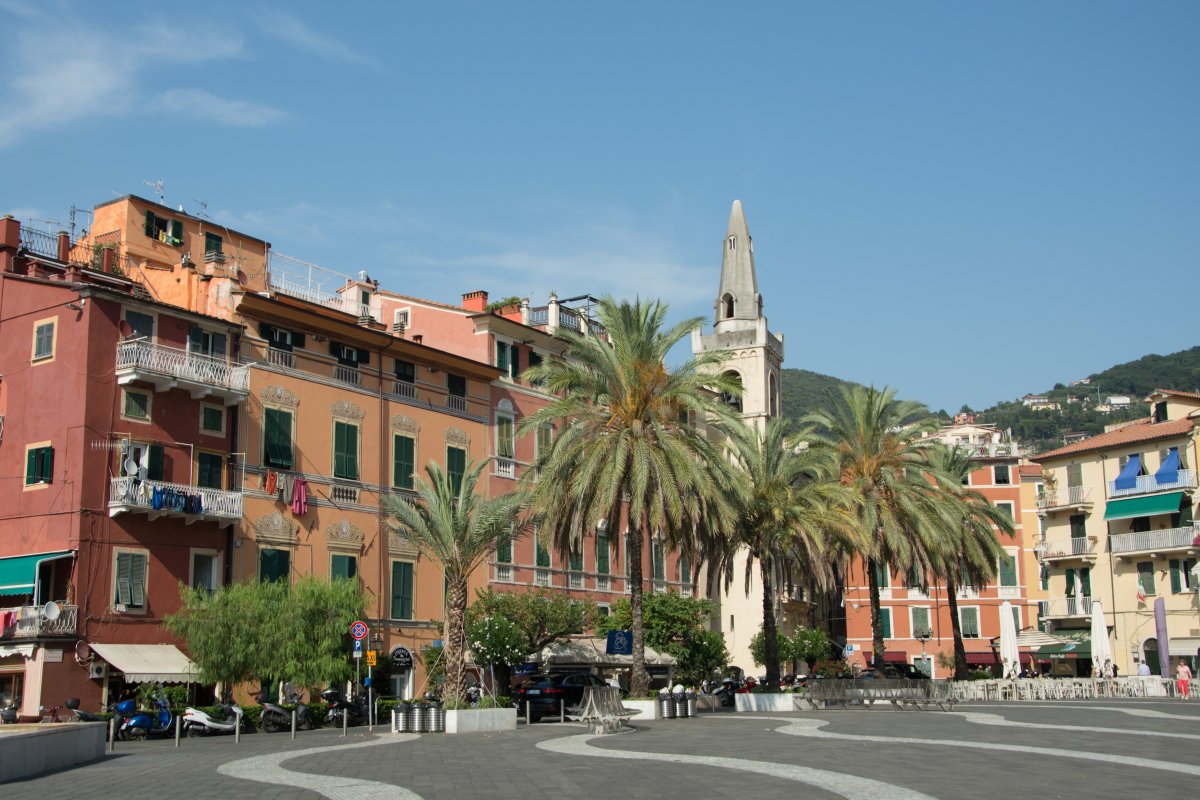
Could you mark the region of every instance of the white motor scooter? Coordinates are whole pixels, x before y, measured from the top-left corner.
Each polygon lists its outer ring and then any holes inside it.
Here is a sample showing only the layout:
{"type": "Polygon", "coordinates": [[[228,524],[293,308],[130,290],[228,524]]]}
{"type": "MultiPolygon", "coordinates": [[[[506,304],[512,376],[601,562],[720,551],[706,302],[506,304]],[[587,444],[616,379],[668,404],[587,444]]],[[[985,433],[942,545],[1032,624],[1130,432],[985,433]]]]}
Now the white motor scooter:
{"type": "Polygon", "coordinates": [[[187,707],[182,718],[184,727],[183,732],[189,737],[195,737],[215,733],[234,733],[242,723],[244,715],[243,709],[235,701],[218,706],[224,713],[220,718],[214,717],[203,711],[191,707],[187,707]]]}

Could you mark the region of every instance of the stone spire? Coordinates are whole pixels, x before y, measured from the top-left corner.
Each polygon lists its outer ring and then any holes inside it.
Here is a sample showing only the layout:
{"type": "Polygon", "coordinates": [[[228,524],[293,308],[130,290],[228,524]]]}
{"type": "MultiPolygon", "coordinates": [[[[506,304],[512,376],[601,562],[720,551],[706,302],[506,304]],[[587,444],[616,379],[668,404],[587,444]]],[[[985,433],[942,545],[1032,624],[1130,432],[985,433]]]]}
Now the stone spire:
{"type": "Polygon", "coordinates": [[[752,242],[740,200],[735,200],[732,206],[726,235],[723,244],[723,257],[719,291],[714,306],[714,329],[717,333],[753,328],[761,314],[762,302],[757,285],[752,242]]]}

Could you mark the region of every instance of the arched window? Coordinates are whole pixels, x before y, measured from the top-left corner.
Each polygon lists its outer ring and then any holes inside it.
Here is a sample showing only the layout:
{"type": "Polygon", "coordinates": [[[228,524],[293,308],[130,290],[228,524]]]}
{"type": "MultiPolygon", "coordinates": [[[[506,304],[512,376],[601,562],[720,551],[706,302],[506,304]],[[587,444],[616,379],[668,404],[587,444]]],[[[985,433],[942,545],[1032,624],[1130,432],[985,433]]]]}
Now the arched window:
{"type": "Polygon", "coordinates": [[[776,377],[773,372],[770,376],[769,386],[770,398],[770,415],[773,417],[778,415],[778,399],[776,377]]]}
{"type": "MultiPolygon", "coordinates": [[[[729,393],[722,393],[722,401],[726,404],[732,406],[739,412],[743,411],[742,396],[736,395],[729,393]]],[[[737,372],[730,371],[724,374],[727,377],[731,377],[741,386],[741,379],[737,372]]]]}
{"type": "Polygon", "coordinates": [[[736,236],[729,236],[727,242],[727,246],[729,251],[734,252],[736,243],[736,236]]]}
{"type": "Polygon", "coordinates": [[[723,318],[728,319],[733,318],[735,309],[735,301],[733,295],[727,292],[722,298],[723,312],[723,318]]]}

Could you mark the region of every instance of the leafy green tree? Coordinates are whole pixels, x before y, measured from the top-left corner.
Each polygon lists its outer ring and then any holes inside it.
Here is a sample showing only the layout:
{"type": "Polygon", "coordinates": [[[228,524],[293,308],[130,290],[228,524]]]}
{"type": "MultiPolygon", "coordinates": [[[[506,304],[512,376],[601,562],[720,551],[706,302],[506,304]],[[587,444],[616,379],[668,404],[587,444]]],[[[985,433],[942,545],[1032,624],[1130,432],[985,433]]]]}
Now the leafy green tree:
{"type": "Polygon", "coordinates": [[[637,696],[646,693],[650,681],[645,669],[643,617],[644,545],[649,536],[659,531],[669,547],[693,556],[698,530],[725,531],[734,517],[724,489],[727,465],[708,425],[732,424],[738,414],[718,397],[742,393],[735,378],[721,374],[722,352],[708,351],[670,371],[665,362],[672,348],[702,324],[700,318],[689,319],[664,330],[667,307],[658,301],[619,302],[607,296],[597,306],[597,316],[605,331],[604,338],[559,327],[556,335],[565,343],[565,353],[528,370],[526,377],[543,385],[556,399],[521,422],[522,434],[551,423],[557,427],[554,444],[522,478],[543,533],[560,552],[575,552],[602,521],[626,520],[633,649],[630,691],[637,696]]]}
{"type": "Polygon", "coordinates": [[[201,680],[223,684],[227,688],[258,678],[283,678],[309,687],[346,678],[351,674],[347,645],[349,625],[363,614],[365,603],[359,582],[342,580],[329,582],[307,575],[294,583],[249,581],[220,587],[214,592],[180,585],[181,609],[164,621],[167,629],[184,640],[190,657],[201,670],[201,680]]]}
{"type": "Polygon", "coordinates": [[[927,477],[926,448],[921,435],[935,429],[923,406],[895,399],[893,390],[857,387],[843,392],[843,402],[830,410],[816,412],[805,418],[822,431],[815,445],[832,453],[842,483],[852,495],[854,523],[866,562],[870,594],[874,664],[881,669],[884,662],[884,640],[881,614],[879,573],[884,569],[916,569],[927,571],[941,546],[938,500],[932,481],[927,477]]]}
{"type": "Polygon", "coordinates": [[[596,611],[595,603],[590,600],[575,599],[563,592],[538,587],[527,592],[498,592],[491,589],[480,589],[467,615],[471,621],[488,617],[500,617],[512,622],[524,638],[524,657],[536,653],[551,643],[564,640],[570,635],[580,633],[592,627],[596,611]]]}
{"type": "Polygon", "coordinates": [[[791,638],[791,645],[793,658],[805,661],[810,668],[819,661],[830,658],[830,641],[825,631],[820,629],[801,627],[794,632],[791,638]]]}
{"type": "Polygon", "coordinates": [[[929,458],[933,475],[950,505],[942,525],[943,533],[942,546],[932,560],[933,573],[945,581],[954,641],[955,679],[966,680],[969,675],[957,606],[957,593],[960,586],[982,586],[995,577],[998,560],[1006,555],[998,539],[998,534],[1013,537],[1015,529],[1012,518],[995,506],[981,493],[968,487],[966,483],[970,473],[979,466],[963,448],[939,446],[930,449],[929,458]]]}
{"type": "Polygon", "coordinates": [[[525,633],[510,619],[499,615],[480,617],[473,619],[468,614],[467,638],[474,662],[479,666],[489,668],[495,677],[493,691],[506,696],[509,692],[511,666],[525,662],[529,653],[525,633]]]}
{"type": "MultiPolygon", "coordinates": [[[[709,623],[716,606],[710,600],[685,597],[675,592],[647,594],[643,607],[645,643],[662,653],[672,655],[678,662],[675,672],[676,679],[687,684],[696,685],[713,676],[728,664],[729,657],[724,639],[719,633],[709,629],[709,623]]],[[[631,601],[623,598],[615,603],[609,616],[597,618],[596,635],[604,635],[610,630],[629,630],[632,623],[631,601]]]]}
{"type": "Polygon", "coordinates": [[[756,666],[768,666],[768,675],[767,684],[770,680],[770,668],[768,662],[768,658],[774,658],[774,672],[778,675],[780,671],[780,662],[792,662],[795,658],[793,640],[780,632],[776,631],[776,642],[772,652],[768,654],[766,645],[767,639],[765,632],[761,629],[751,638],[750,647],[750,654],[756,666]]]}
{"type": "Polygon", "coordinates": [[[465,662],[465,618],[468,602],[468,579],[495,549],[498,543],[511,536],[524,502],[520,493],[507,493],[495,498],[483,498],[476,491],[479,477],[487,461],[468,465],[461,478],[445,471],[433,461],[426,466],[426,479],[418,478],[415,484],[420,502],[391,497],[388,506],[392,525],[424,555],[442,566],[446,580],[447,613],[444,655],[446,679],[442,697],[451,703],[461,703],[465,698],[464,668],[465,662]]]}
{"type": "Polygon", "coordinates": [[[729,428],[732,463],[737,468],[728,483],[735,495],[737,521],[729,538],[716,541],[716,549],[708,554],[715,573],[723,575],[728,590],[739,555],[744,553],[745,585],[749,594],[756,565],[761,579],[764,650],[755,662],[766,666],[765,691],[774,691],[779,687],[780,662],[792,659],[777,650],[776,643],[787,639],[777,635],[776,602],[778,587],[785,581],[802,574],[809,585],[828,586],[833,580],[832,561],[826,556],[831,542],[843,549],[856,543],[854,526],[847,510],[848,493],[835,479],[835,463],[828,449],[801,447],[787,439],[787,421],[775,417],[762,431],[755,425],[741,423],[729,428]]]}

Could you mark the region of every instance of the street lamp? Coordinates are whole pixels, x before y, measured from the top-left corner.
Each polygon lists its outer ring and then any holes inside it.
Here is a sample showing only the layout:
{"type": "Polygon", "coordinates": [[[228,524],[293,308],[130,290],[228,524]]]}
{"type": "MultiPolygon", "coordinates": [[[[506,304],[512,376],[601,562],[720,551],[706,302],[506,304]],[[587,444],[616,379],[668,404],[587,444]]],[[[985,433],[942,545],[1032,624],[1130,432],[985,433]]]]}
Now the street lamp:
{"type": "MultiPolygon", "coordinates": [[[[926,643],[932,636],[932,632],[929,628],[921,627],[914,630],[914,637],[922,644],[922,661],[928,668],[929,665],[926,653],[926,643]]],[[[932,677],[932,670],[930,667],[930,677],[932,677]]]]}

